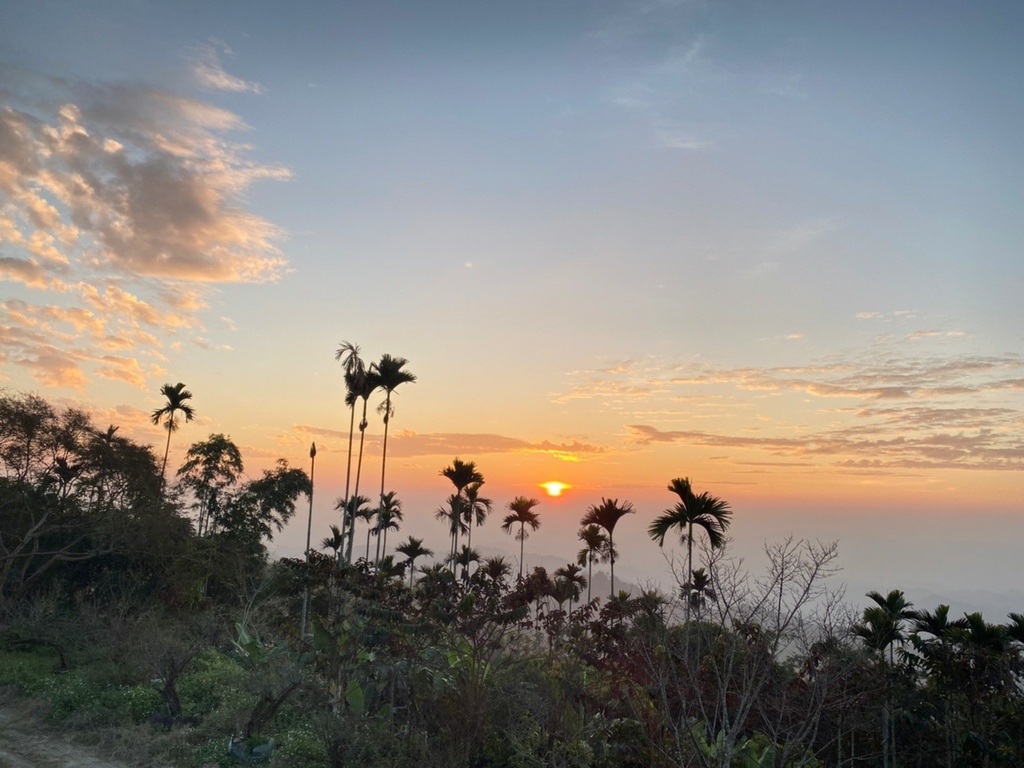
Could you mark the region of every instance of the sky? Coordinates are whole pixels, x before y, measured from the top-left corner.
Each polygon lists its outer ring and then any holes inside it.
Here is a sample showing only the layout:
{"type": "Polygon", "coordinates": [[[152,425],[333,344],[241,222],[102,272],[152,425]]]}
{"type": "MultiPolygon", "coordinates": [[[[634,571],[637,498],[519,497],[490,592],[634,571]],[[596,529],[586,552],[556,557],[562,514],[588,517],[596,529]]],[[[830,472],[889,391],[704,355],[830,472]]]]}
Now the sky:
{"type": "MultiPolygon", "coordinates": [[[[580,515],[604,497],[631,501],[638,513],[618,524],[619,573],[638,582],[670,579],[674,542],[661,551],[644,534],[650,520],[677,501],[665,488],[677,476],[731,503],[733,550],[756,566],[759,547],[786,536],[838,542],[849,595],[900,588],[925,600],[1012,591],[1024,610],[1018,551],[1024,539],[1024,197],[1022,4],[1014,2],[775,2],[642,0],[534,2],[172,2],[165,0],[7,0],[0,32],[0,385],[87,410],[160,451],[165,434],[148,422],[163,383],[185,382],[198,417],[172,436],[172,467],[191,443],[222,432],[239,444],[251,477],[281,457],[303,468],[316,441],[313,541],[325,536],[344,485],[349,421],[336,351],[343,341],[359,344],[368,363],[386,353],[406,358],[418,381],[396,390],[385,483],[403,499],[407,533],[443,552],[446,533],[432,515],[452,489],[439,472],[456,457],[477,462],[498,512],[516,495],[541,497],[542,528],[527,541],[527,557],[573,557],[580,515]],[[554,479],[572,486],[560,498],[548,498],[539,484],[554,479]]],[[[375,417],[367,431],[364,481],[379,492],[383,424],[375,417]]],[[[275,538],[276,552],[293,556],[304,547],[304,518],[275,538]]],[[[473,543],[516,552],[494,518],[473,543]]]]}

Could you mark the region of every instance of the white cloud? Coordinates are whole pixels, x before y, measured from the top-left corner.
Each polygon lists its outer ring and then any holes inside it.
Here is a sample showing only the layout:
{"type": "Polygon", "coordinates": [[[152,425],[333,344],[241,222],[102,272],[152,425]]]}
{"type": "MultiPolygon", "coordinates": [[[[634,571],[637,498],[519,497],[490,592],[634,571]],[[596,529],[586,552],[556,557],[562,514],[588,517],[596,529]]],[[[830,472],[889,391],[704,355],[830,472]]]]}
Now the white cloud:
{"type": "Polygon", "coordinates": [[[264,90],[259,83],[244,80],[229,74],[225,71],[221,62],[221,55],[230,56],[234,53],[227,45],[220,41],[213,41],[196,49],[192,65],[192,72],[201,86],[208,88],[233,92],[245,92],[260,93],[264,90]]]}
{"type": "Polygon", "coordinates": [[[271,222],[244,209],[245,194],[255,181],[288,179],[287,169],[250,161],[247,146],[230,141],[227,134],[248,128],[239,116],[214,104],[141,85],[110,85],[61,81],[8,70],[10,90],[0,95],[0,279],[19,284],[38,298],[0,304],[0,323],[6,325],[0,348],[5,364],[22,366],[46,385],[82,387],[91,374],[144,386],[151,372],[122,362],[115,354],[134,346],[136,355],[159,348],[183,330],[202,331],[201,317],[214,284],[277,280],[287,265],[277,246],[284,234],[271,222]]]}

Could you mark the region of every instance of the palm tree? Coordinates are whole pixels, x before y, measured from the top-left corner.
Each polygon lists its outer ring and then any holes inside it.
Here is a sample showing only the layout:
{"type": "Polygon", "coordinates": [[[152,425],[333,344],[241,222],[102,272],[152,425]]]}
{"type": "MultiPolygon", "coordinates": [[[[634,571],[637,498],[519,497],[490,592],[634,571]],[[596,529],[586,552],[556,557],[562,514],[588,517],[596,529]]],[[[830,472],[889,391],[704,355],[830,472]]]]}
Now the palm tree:
{"type": "Polygon", "coordinates": [[[441,470],[440,475],[445,477],[451,481],[456,488],[456,493],[461,494],[464,488],[474,483],[481,483],[485,480],[482,475],[478,470],[474,462],[464,462],[457,457],[453,461],[451,465],[441,470]]]}
{"type": "Polygon", "coordinates": [[[514,525],[519,524],[520,528],[516,536],[521,545],[519,579],[522,580],[524,552],[524,543],[528,535],[524,529],[528,524],[534,532],[540,527],[539,515],[532,509],[541,503],[538,499],[519,496],[507,505],[511,514],[506,515],[502,524],[502,530],[510,534],[514,525]]]}
{"type": "Polygon", "coordinates": [[[451,539],[449,559],[454,558],[457,548],[457,542],[461,532],[465,531],[465,524],[462,511],[465,501],[459,494],[452,494],[447,500],[448,507],[439,507],[435,513],[435,518],[439,520],[447,520],[449,527],[449,535],[451,539]]]}
{"type": "Polygon", "coordinates": [[[511,567],[507,562],[503,556],[495,556],[485,560],[475,574],[475,578],[485,577],[493,583],[500,583],[511,574],[511,567]]]}
{"type": "Polygon", "coordinates": [[[323,539],[322,544],[322,548],[326,549],[330,549],[334,552],[335,560],[340,561],[342,551],[345,543],[346,537],[336,525],[330,524],[330,528],[332,535],[323,539]]]}
{"type": "Polygon", "coordinates": [[[404,358],[384,354],[374,367],[376,375],[375,379],[376,387],[385,391],[385,401],[377,411],[383,413],[384,435],[382,454],[382,467],[380,497],[383,505],[385,481],[387,446],[390,420],[394,413],[391,403],[392,395],[396,388],[402,384],[416,382],[416,375],[402,369],[409,362],[404,358]]]}
{"type": "Polygon", "coordinates": [[[433,556],[433,551],[428,548],[423,547],[423,540],[414,537],[410,535],[409,540],[405,543],[398,546],[395,551],[406,556],[407,559],[406,564],[409,569],[410,579],[409,585],[411,590],[413,586],[414,564],[416,559],[426,556],[433,556]]]}
{"type": "Polygon", "coordinates": [[[460,552],[452,557],[453,569],[457,565],[462,567],[462,578],[463,582],[468,582],[469,578],[469,569],[471,564],[480,562],[481,558],[478,552],[467,546],[463,546],[460,552]]]}
{"type": "MultiPolygon", "coordinates": [[[[370,524],[377,513],[375,509],[368,506],[370,501],[367,497],[356,494],[347,499],[339,498],[336,503],[335,509],[343,512],[343,520],[348,520],[348,551],[346,555],[347,562],[351,562],[352,544],[356,520],[360,519],[370,524]]],[[[369,538],[370,530],[367,534],[367,544],[366,557],[368,561],[369,547],[369,538]]]]}
{"type": "Polygon", "coordinates": [[[465,502],[463,509],[463,517],[468,526],[468,540],[467,545],[471,547],[472,530],[474,526],[482,526],[492,509],[492,500],[478,495],[483,481],[471,483],[463,491],[465,502]]]}
{"type": "Polygon", "coordinates": [[[688,606],[695,610],[698,623],[701,618],[701,612],[708,602],[717,602],[717,595],[713,588],[712,580],[703,567],[692,571],[690,579],[682,585],[682,595],[688,606]]]}
{"type": "MultiPolygon", "coordinates": [[[[456,488],[456,495],[462,497],[465,489],[472,484],[483,484],[484,478],[478,470],[474,462],[464,462],[456,456],[451,465],[441,470],[440,474],[450,480],[456,488]]],[[[457,540],[454,544],[451,551],[453,555],[457,547],[457,540]]]]}
{"type": "Polygon", "coordinates": [[[588,593],[588,603],[591,602],[592,566],[594,562],[608,562],[611,556],[608,546],[608,538],[597,525],[590,525],[579,529],[578,538],[584,543],[584,547],[579,552],[576,559],[580,566],[587,565],[588,569],[587,583],[588,593]]]}
{"type": "Polygon", "coordinates": [[[589,586],[587,578],[583,576],[581,567],[575,563],[571,563],[555,570],[554,575],[557,580],[561,580],[571,585],[572,591],[570,598],[570,613],[572,610],[572,606],[575,601],[579,600],[583,587],[589,586]]]}
{"type": "MultiPolygon", "coordinates": [[[[728,503],[706,492],[694,494],[689,478],[676,478],[668,485],[668,490],[678,495],[681,501],[672,508],[667,510],[650,524],[647,534],[662,547],[666,536],[673,527],[681,530],[681,540],[687,544],[687,562],[686,567],[687,581],[692,579],[693,530],[695,525],[705,530],[710,544],[714,548],[721,547],[725,542],[725,533],[731,522],[731,511],[728,503]]],[[[689,601],[685,605],[686,621],[689,617],[689,601]]]]}
{"type": "MultiPolygon", "coordinates": [[[[378,547],[383,549],[386,555],[386,539],[388,530],[399,530],[403,515],[400,501],[396,496],[396,492],[392,491],[382,496],[381,505],[377,511],[377,522],[375,528],[375,533],[378,537],[378,547]]],[[[375,560],[380,561],[380,550],[375,560]]]]}
{"type": "Polygon", "coordinates": [[[355,344],[343,340],[335,353],[335,360],[340,362],[343,369],[346,388],[346,396],[345,401],[350,410],[350,424],[346,470],[345,499],[349,497],[350,491],[351,469],[355,423],[355,411],[356,399],[349,400],[348,394],[358,388],[360,380],[365,378],[366,372],[364,363],[360,357],[360,348],[355,344]]]}
{"type": "MultiPolygon", "coordinates": [[[[884,665],[886,648],[889,652],[889,668],[895,667],[895,645],[904,643],[905,637],[904,628],[907,621],[917,618],[918,614],[913,610],[913,604],[907,600],[902,590],[892,590],[885,597],[876,591],[869,592],[866,596],[877,604],[863,610],[863,623],[853,627],[854,634],[860,637],[869,649],[878,651],[884,665]]],[[[892,703],[891,692],[887,691],[882,724],[883,767],[892,768],[896,754],[895,735],[892,719],[892,703]]]]}
{"type": "MultiPolygon", "coordinates": [[[[352,497],[358,496],[361,477],[361,468],[364,450],[365,432],[368,425],[367,414],[368,400],[377,387],[376,373],[372,368],[361,376],[348,381],[348,389],[345,402],[354,409],[357,400],[362,399],[362,417],[359,425],[360,439],[355,482],[352,497]]],[[[349,537],[346,559],[351,564],[354,536],[354,528],[348,531],[349,537]]],[[[350,498],[347,494],[345,498],[350,498]]]]}
{"type": "Polygon", "coordinates": [[[192,393],[185,389],[185,385],[180,382],[175,385],[167,383],[162,386],[160,392],[166,399],[165,405],[154,410],[151,415],[152,424],[158,425],[163,421],[168,434],[164,457],[161,472],[161,491],[165,482],[166,466],[168,458],[171,433],[176,429],[175,414],[179,412],[184,416],[186,423],[193,420],[195,413],[193,408],[186,402],[192,398],[192,393]]]}
{"type": "Polygon", "coordinates": [[[613,534],[616,524],[622,517],[635,511],[631,503],[626,501],[619,505],[618,500],[607,500],[603,498],[601,504],[592,506],[587,511],[581,521],[582,526],[596,525],[604,529],[608,535],[608,540],[611,586],[610,596],[614,597],[614,566],[616,555],[614,548],[613,534]]]}

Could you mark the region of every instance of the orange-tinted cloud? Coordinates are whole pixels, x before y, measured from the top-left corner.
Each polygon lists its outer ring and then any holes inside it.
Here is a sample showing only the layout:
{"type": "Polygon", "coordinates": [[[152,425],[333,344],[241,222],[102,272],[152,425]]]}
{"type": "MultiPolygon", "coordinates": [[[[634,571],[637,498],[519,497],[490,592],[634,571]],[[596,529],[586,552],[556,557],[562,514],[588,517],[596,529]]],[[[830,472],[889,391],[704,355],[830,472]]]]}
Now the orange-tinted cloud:
{"type": "MultiPolygon", "coordinates": [[[[7,301],[0,309],[0,352],[7,363],[24,367],[45,385],[83,386],[90,374],[146,386],[150,371],[123,363],[115,352],[134,346],[136,355],[158,348],[184,330],[199,331],[211,284],[276,280],[287,266],[277,247],[282,234],[272,223],[244,209],[244,193],[259,179],[288,179],[287,169],[251,162],[245,146],[228,140],[225,132],[247,129],[238,115],[200,100],[140,85],[86,84],[4,69],[6,89],[0,111],[0,279],[21,287],[17,304],[7,301]],[[19,96],[21,86],[30,97],[19,96]]],[[[259,92],[259,88],[226,74],[218,58],[229,51],[212,45],[197,53],[196,72],[208,87],[259,92]]]]}
{"type": "MultiPolygon", "coordinates": [[[[606,453],[608,448],[575,440],[570,442],[554,442],[549,440],[529,441],[519,438],[490,434],[462,433],[431,433],[419,434],[410,430],[403,430],[389,436],[388,451],[389,456],[408,458],[422,456],[470,456],[505,453],[525,453],[546,454],[564,461],[579,461],[588,456],[606,453]]],[[[342,445],[347,449],[348,432],[321,428],[298,424],[293,430],[305,437],[309,436],[325,438],[337,443],[327,449],[340,450],[342,445]]],[[[379,438],[367,434],[367,445],[376,445],[379,438]]]]}

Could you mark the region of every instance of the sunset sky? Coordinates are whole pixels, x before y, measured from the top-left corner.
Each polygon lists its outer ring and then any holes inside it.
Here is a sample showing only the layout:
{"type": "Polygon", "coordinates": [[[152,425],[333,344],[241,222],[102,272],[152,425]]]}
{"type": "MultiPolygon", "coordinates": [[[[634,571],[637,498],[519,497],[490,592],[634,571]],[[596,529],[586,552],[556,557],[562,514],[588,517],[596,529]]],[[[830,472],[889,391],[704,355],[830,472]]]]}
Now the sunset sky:
{"type": "MultiPolygon", "coordinates": [[[[1003,590],[1021,587],[1024,522],[1024,93],[1024,4],[1017,2],[455,2],[302,2],[118,0],[7,0],[0,33],[0,385],[80,407],[142,441],[162,447],[163,434],[147,422],[163,383],[185,382],[199,417],[172,437],[172,466],[190,443],[222,431],[240,445],[251,475],[282,457],[307,469],[310,441],[317,441],[314,539],[324,537],[344,481],[348,418],[335,350],[343,340],[358,343],[369,362],[386,353],[405,357],[419,381],[397,390],[386,484],[403,498],[409,532],[443,551],[446,533],[432,516],[451,488],[437,473],[455,457],[476,461],[498,508],[517,495],[541,496],[542,528],[527,541],[527,555],[574,556],[579,516],[603,497],[632,501],[639,514],[620,523],[621,575],[637,580],[666,578],[669,566],[643,531],[673,501],[666,484],[680,475],[733,504],[735,550],[753,561],[762,542],[788,535],[840,541],[840,563],[855,599],[867,589],[1003,590]],[[545,480],[571,485],[558,499],[544,495],[545,480]]],[[[363,491],[379,485],[381,426],[376,418],[368,431],[363,491]]],[[[493,519],[473,544],[517,550],[493,519]]],[[[302,549],[305,519],[279,537],[279,553],[302,549]]]]}

